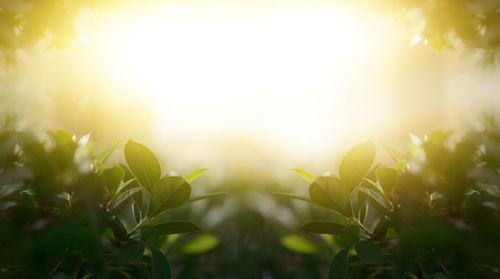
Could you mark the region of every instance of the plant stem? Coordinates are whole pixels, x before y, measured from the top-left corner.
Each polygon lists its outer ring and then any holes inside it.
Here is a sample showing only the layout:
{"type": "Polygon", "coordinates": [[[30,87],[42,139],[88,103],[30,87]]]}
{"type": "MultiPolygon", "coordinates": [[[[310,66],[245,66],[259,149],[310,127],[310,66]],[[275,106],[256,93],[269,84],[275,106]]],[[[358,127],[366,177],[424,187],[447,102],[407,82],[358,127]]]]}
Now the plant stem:
{"type": "Polygon", "coordinates": [[[145,224],[151,221],[152,217],[150,216],[151,217],[147,217],[141,220],[127,236],[128,237],[130,237],[132,235],[145,224]]]}
{"type": "Polygon", "coordinates": [[[367,234],[371,237],[373,237],[373,234],[369,232],[369,231],[357,218],[353,217],[351,220],[355,223],[367,234]]]}

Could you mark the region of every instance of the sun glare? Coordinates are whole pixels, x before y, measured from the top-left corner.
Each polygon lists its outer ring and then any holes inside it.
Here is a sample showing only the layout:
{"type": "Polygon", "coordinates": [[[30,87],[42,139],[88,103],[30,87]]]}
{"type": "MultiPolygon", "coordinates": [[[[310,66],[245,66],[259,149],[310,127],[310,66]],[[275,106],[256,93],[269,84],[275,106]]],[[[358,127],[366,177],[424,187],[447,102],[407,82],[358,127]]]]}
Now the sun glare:
{"type": "MultiPolygon", "coordinates": [[[[309,150],[329,146],[338,134],[346,131],[351,124],[336,119],[333,115],[340,115],[344,118],[354,113],[345,105],[352,101],[348,93],[353,88],[353,81],[360,69],[370,61],[377,42],[367,25],[371,24],[364,14],[357,12],[353,8],[332,4],[291,5],[284,8],[271,5],[246,6],[234,4],[197,6],[165,4],[122,13],[106,18],[99,27],[90,34],[90,43],[97,53],[105,75],[116,83],[120,92],[134,98],[145,100],[151,104],[156,113],[157,131],[161,136],[204,134],[253,134],[289,148],[309,150]]],[[[379,117],[374,111],[371,119],[379,117]]]]}

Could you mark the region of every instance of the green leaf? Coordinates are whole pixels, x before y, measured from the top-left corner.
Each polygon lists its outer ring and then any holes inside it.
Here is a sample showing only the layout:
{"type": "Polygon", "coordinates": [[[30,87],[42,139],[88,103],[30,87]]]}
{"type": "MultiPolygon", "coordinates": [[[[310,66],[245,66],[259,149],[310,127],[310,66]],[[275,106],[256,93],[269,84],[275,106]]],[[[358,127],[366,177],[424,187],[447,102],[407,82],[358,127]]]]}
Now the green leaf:
{"type": "Polygon", "coordinates": [[[346,279],[348,275],[348,270],[349,264],[348,255],[349,247],[346,247],[336,254],[332,261],[330,265],[329,275],[329,279],[346,279]]]}
{"type": "Polygon", "coordinates": [[[299,168],[295,168],[291,170],[295,172],[299,175],[307,181],[307,182],[312,183],[316,177],[316,176],[306,171],[299,168]]]}
{"type": "Polygon", "coordinates": [[[183,177],[173,176],[162,178],[156,185],[153,190],[151,197],[150,203],[148,209],[148,216],[154,216],[172,208],[177,207],[184,204],[189,200],[191,189],[190,185],[186,181],[183,177]]]}
{"type": "Polygon", "coordinates": [[[154,227],[159,230],[160,235],[175,234],[188,233],[192,232],[201,231],[201,229],[197,226],[190,222],[180,221],[176,221],[172,222],[168,222],[157,225],[154,227]]]}
{"type": "Polygon", "coordinates": [[[161,169],[158,161],[154,154],[147,147],[132,140],[129,140],[126,144],[124,150],[126,160],[129,167],[131,171],[137,179],[140,184],[145,187],[151,191],[160,178],[161,174],[161,169]]]}
{"type": "Polygon", "coordinates": [[[318,248],[314,242],[313,242],[307,238],[298,234],[288,234],[281,239],[281,244],[288,249],[294,252],[305,254],[313,254],[317,252],[318,252],[318,248]]]}
{"type": "Polygon", "coordinates": [[[112,210],[118,206],[133,195],[138,192],[142,190],[142,188],[140,187],[136,187],[125,191],[110,201],[109,209],[112,210]]]}
{"type": "Polygon", "coordinates": [[[118,187],[120,184],[124,176],[125,172],[120,166],[115,166],[104,170],[101,175],[103,182],[109,191],[112,196],[117,192],[118,187]]]}
{"type": "Polygon", "coordinates": [[[345,226],[343,225],[331,222],[313,221],[307,223],[300,228],[300,231],[323,234],[340,234],[345,228],[345,226]]]}
{"type": "Polygon", "coordinates": [[[142,257],[144,249],[144,245],[140,242],[136,241],[127,241],[129,242],[124,242],[121,246],[113,248],[112,253],[112,257],[116,263],[121,264],[126,264],[139,262],[142,257]]]}
{"type": "Polygon", "coordinates": [[[151,267],[152,265],[152,273],[153,279],[170,279],[171,277],[171,273],[170,266],[167,259],[166,258],[159,250],[151,246],[150,248],[152,252],[151,267]]]}
{"type": "Polygon", "coordinates": [[[380,247],[373,241],[361,241],[356,244],[355,247],[357,253],[360,261],[364,262],[368,264],[378,265],[386,263],[386,254],[384,249],[380,247]]]}
{"type": "Polygon", "coordinates": [[[319,177],[310,185],[309,189],[311,200],[318,204],[322,206],[333,210],[345,216],[352,216],[352,210],[350,202],[349,192],[346,186],[338,179],[334,177],[328,177],[319,177]]]}
{"type": "Polygon", "coordinates": [[[190,183],[195,180],[205,172],[209,170],[205,168],[203,168],[194,171],[184,176],[184,177],[188,183],[190,183]]]}
{"type": "Polygon", "coordinates": [[[380,166],[376,171],[376,177],[384,191],[384,193],[389,194],[393,192],[391,191],[395,188],[398,175],[397,171],[395,169],[389,168],[385,166],[380,166]]]}
{"type": "Polygon", "coordinates": [[[215,248],[219,243],[219,242],[218,238],[210,234],[201,234],[203,235],[196,236],[183,243],[182,247],[180,248],[182,253],[189,254],[198,254],[207,252],[215,248]]]}
{"type": "Polygon", "coordinates": [[[378,203],[385,208],[389,210],[391,207],[385,199],[379,194],[375,191],[371,189],[364,187],[359,187],[358,190],[368,195],[369,196],[378,203]]]}
{"type": "Polygon", "coordinates": [[[351,191],[360,184],[362,180],[365,176],[369,170],[374,160],[375,156],[376,150],[375,146],[371,140],[365,142],[355,146],[345,155],[341,163],[339,171],[340,179],[349,189],[351,191]]]}
{"type": "MultiPolygon", "coordinates": [[[[116,192],[117,193],[119,193],[128,186],[132,183],[136,181],[136,178],[133,178],[126,181],[127,182],[122,182],[119,186],[116,192]]],[[[138,183],[136,186],[140,186],[138,183]]]]}

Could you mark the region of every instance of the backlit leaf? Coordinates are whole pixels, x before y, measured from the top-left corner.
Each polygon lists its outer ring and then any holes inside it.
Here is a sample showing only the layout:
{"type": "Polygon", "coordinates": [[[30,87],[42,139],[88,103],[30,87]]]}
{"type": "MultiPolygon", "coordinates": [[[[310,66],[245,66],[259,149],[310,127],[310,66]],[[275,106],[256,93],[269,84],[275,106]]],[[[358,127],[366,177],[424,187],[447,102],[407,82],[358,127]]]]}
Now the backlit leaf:
{"type": "Polygon", "coordinates": [[[345,155],[340,166],[339,173],[341,181],[352,191],[355,187],[359,185],[369,170],[374,160],[375,156],[376,150],[375,146],[371,140],[365,142],[355,146],[345,155]]]}
{"type": "Polygon", "coordinates": [[[112,200],[111,201],[109,207],[110,210],[114,209],[126,200],[136,193],[142,190],[141,187],[136,187],[125,191],[112,200]]]}
{"type": "Polygon", "coordinates": [[[299,175],[307,181],[307,182],[312,183],[316,177],[316,176],[306,171],[299,168],[295,168],[291,170],[295,172],[299,175]]]}
{"type": "Polygon", "coordinates": [[[311,200],[318,204],[322,206],[333,210],[337,212],[346,216],[351,216],[352,212],[349,195],[349,192],[346,186],[338,179],[334,177],[328,177],[319,177],[310,185],[309,189],[311,200]]]}
{"type": "Polygon", "coordinates": [[[199,169],[188,174],[184,176],[184,177],[188,183],[190,183],[195,180],[205,172],[209,170],[205,168],[201,169],[199,169]]]}
{"type": "Polygon", "coordinates": [[[148,216],[153,216],[172,208],[177,207],[184,204],[189,200],[191,189],[190,185],[186,181],[183,177],[172,176],[162,178],[155,186],[152,193],[150,202],[148,210],[148,216]]]}
{"type": "Polygon", "coordinates": [[[131,171],[137,179],[140,184],[145,187],[151,191],[153,187],[158,181],[161,175],[161,169],[158,161],[154,154],[147,147],[132,140],[129,140],[126,144],[124,150],[126,160],[129,167],[131,171]]]}
{"type": "Polygon", "coordinates": [[[288,249],[294,252],[305,254],[313,254],[317,252],[318,248],[314,242],[303,236],[296,234],[291,234],[284,236],[281,240],[281,244],[288,249]]]}

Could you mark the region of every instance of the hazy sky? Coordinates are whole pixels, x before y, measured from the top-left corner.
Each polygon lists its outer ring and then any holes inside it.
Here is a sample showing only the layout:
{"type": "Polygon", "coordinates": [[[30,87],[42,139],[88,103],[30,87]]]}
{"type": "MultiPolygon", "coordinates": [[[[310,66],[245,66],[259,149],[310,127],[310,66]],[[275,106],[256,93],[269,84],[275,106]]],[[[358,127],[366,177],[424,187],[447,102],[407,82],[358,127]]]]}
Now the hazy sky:
{"type": "Polygon", "coordinates": [[[95,15],[84,11],[77,24],[81,35],[70,48],[62,51],[34,49],[18,53],[19,63],[11,68],[4,67],[1,77],[0,89],[4,106],[15,107],[45,126],[61,126],[79,133],[92,130],[96,138],[108,143],[120,138],[135,137],[150,144],[168,158],[174,158],[179,169],[187,168],[193,165],[230,166],[230,161],[240,160],[241,165],[256,168],[273,160],[288,167],[301,164],[325,171],[325,162],[334,162],[330,155],[368,138],[390,143],[398,143],[411,132],[421,134],[439,126],[452,127],[471,121],[480,108],[497,106],[500,102],[496,93],[499,70],[482,68],[477,54],[466,51],[436,51],[420,43],[410,47],[411,36],[404,27],[391,25],[392,18],[376,14],[365,8],[318,2],[276,2],[242,5],[221,2],[205,4],[165,4],[127,10],[92,21],[95,15]]]}

